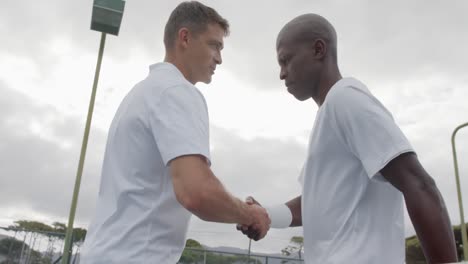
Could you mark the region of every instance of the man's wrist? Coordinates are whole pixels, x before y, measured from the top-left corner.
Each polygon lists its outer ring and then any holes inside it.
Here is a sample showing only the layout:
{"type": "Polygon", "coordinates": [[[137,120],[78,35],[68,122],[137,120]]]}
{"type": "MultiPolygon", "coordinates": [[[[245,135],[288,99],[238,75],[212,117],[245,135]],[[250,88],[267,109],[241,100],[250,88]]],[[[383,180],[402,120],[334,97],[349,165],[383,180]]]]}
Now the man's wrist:
{"type": "Polygon", "coordinates": [[[251,205],[249,205],[239,200],[239,206],[241,207],[241,211],[243,216],[243,220],[239,224],[246,226],[248,226],[252,225],[255,221],[255,219],[253,215],[253,211],[251,207],[251,205]]]}

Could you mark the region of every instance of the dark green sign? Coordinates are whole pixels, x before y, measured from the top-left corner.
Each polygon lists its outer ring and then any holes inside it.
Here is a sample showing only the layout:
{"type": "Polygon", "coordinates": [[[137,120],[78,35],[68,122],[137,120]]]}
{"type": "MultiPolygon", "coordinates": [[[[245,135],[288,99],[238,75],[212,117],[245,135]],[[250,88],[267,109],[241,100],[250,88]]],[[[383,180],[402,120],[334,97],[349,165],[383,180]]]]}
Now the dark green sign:
{"type": "Polygon", "coordinates": [[[125,1],[119,0],[94,0],[92,14],[91,29],[94,30],[114,35],[118,35],[123,15],[125,5],[125,1]]]}

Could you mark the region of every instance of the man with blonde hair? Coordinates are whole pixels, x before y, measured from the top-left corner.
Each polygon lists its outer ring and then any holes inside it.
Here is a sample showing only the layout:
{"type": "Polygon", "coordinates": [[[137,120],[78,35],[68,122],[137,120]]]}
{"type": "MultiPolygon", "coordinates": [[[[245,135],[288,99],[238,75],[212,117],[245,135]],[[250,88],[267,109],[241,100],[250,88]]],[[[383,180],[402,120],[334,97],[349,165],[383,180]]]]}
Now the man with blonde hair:
{"type": "Polygon", "coordinates": [[[217,66],[222,63],[223,38],[229,33],[229,23],[213,9],[195,1],[179,4],[170,16],[165,28],[164,39],[166,54],[164,62],[151,65],[149,75],[129,92],[120,105],[110,127],[105,154],[100,188],[95,217],[90,224],[81,259],[81,264],[114,263],[177,263],[184,248],[189,220],[192,213],[206,221],[243,224],[256,227],[264,237],[269,228],[269,219],[265,209],[257,205],[248,205],[229,193],[210,169],[209,124],[207,107],[204,97],[194,85],[198,82],[210,83],[217,66]]]}

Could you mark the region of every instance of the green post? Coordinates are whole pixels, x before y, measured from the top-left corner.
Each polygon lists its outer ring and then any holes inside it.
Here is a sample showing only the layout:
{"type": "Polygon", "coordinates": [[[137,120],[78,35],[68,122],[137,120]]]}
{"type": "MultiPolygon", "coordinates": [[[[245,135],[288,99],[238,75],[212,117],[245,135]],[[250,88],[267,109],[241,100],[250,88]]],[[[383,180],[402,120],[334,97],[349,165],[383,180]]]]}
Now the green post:
{"type": "Polygon", "coordinates": [[[70,259],[72,252],[72,242],[73,226],[79,193],[87,146],[90,129],[94,106],[98,82],[105,44],[106,34],[118,35],[123,15],[125,5],[125,1],[121,0],[94,0],[92,12],[91,29],[97,31],[101,32],[101,38],[99,52],[94,79],[92,92],[88,110],[88,114],[85,129],[78,168],[76,176],[73,195],[70,210],[62,260],[62,264],[69,264],[70,259]]]}
{"type": "Polygon", "coordinates": [[[466,227],[464,219],[464,213],[462,197],[461,189],[460,184],[459,174],[457,158],[455,143],[455,136],[458,131],[459,130],[464,127],[468,125],[468,123],[464,123],[456,128],[453,133],[451,138],[453,154],[454,166],[455,170],[455,174],[457,189],[459,204],[460,215],[461,227],[462,238],[463,246],[463,250],[464,260],[468,260],[468,245],[466,227]]]}
{"type": "Polygon", "coordinates": [[[105,44],[106,34],[102,32],[100,46],[95,75],[91,97],[88,110],[88,114],[85,129],[82,145],[79,163],[75,182],[74,189],[70,211],[68,222],[66,235],[65,239],[64,250],[62,260],[62,264],[68,264],[71,254],[72,250],[71,246],[72,246],[71,240],[73,231],[73,226],[77,204],[81,181],[87,147],[88,140],[94,105],[99,77],[103,54],[105,44]]]}

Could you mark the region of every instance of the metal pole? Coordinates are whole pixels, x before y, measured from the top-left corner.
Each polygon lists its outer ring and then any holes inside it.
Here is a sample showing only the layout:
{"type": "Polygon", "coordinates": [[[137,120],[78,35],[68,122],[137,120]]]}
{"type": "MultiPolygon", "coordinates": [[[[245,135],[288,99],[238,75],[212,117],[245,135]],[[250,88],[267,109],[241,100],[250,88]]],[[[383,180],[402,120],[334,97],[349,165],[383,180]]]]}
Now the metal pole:
{"type": "Polygon", "coordinates": [[[78,198],[80,186],[83,169],[87,146],[94,105],[97,87],[105,44],[106,33],[102,33],[101,36],[100,46],[98,58],[96,68],[92,92],[90,101],[89,106],[88,113],[82,145],[80,158],[76,177],[69,218],[65,240],[64,250],[62,260],[62,264],[68,264],[71,252],[70,251],[71,241],[73,229],[73,226],[78,198]]]}
{"type": "Polygon", "coordinates": [[[25,244],[26,238],[28,233],[25,231],[24,230],[25,234],[25,237],[24,237],[21,251],[19,261],[19,263],[22,263],[23,261],[23,253],[26,243],[25,244]]]}
{"type": "Polygon", "coordinates": [[[15,242],[17,233],[16,229],[15,232],[15,234],[13,238],[12,237],[8,252],[7,260],[7,264],[13,263],[13,261],[14,260],[10,259],[12,257],[11,254],[13,246],[13,242],[15,242]],[[11,260],[11,262],[9,261],[11,260]]]}
{"type": "Polygon", "coordinates": [[[458,131],[459,130],[464,127],[468,125],[468,123],[464,123],[456,128],[453,133],[451,138],[453,154],[454,166],[455,170],[455,174],[457,189],[459,204],[461,227],[462,238],[463,246],[463,250],[464,260],[468,260],[468,245],[466,227],[464,219],[464,214],[462,196],[460,185],[459,173],[458,166],[456,150],[455,145],[455,136],[458,131]]]}
{"type": "Polygon", "coordinates": [[[248,258],[247,263],[250,263],[251,247],[251,243],[252,239],[249,239],[249,243],[248,254],[248,258]]]}

